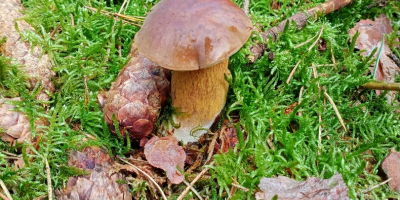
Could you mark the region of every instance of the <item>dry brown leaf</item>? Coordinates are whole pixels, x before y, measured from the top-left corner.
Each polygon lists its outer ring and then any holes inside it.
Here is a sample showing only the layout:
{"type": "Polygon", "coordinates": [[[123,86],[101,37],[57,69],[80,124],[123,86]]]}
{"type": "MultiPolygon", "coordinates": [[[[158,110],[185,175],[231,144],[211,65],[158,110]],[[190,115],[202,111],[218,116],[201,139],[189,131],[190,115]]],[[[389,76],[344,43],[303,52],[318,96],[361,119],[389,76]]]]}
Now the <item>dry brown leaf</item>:
{"type": "MultiPolygon", "coordinates": [[[[357,31],[361,32],[356,41],[356,45],[360,50],[364,50],[366,51],[360,54],[364,56],[369,56],[376,47],[377,51],[373,57],[373,58],[377,58],[381,44],[384,34],[392,33],[393,29],[391,26],[390,21],[383,13],[379,18],[377,18],[373,21],[369,19],[365,20],[361,20],[351,29],[348,32],[351,37],[353,37],[357,31]]],[[[390,50],[389,46],[385,42],[379,62],[379,65],[377,70],[376,79],[379,81],[381,81],[393,83],[395,79],[395,75],[400,71],[399,67],[395,63],[395,62],[388,57],[385,52],[390,50]]],[[[393,90],[388,97],[388,101],[391,102],[395,96],[395,92],[393,90]]],[[[372,74],[374,71],[374,66],[370,68],[372,74]]],[[[379,96],[380,92],[381,91],[377,90],[376,92],[379,96]]]]}
{"type": "Polygon", "coordinates": [[[382,164],[382,168],[385,172],[387,174],[388,178],[392,178],[391,179],[389,182],[389,187],[394,191],[400,192],[400,175],[399,170],[400,172],[400,153],[396,151],[393,150],[383,161],[382,164]]]}
{"type": "Polygon", "coordinates": [[[186,158],[186,154],[182,147],[177,145],[178,141],[175,137],[171,136],[164,137],[159,139],[156,135],[148,141],[145,146],[144,153],[148,161],[152,166],[163,169],[167,174],[168,179],[174,184],[179,184],[184,180],[184,176],[178,171],[177,166],[179,166],[183,171],[184,167],[184,162],[186,158]]]}
{"type": "Polygon", "coordinates": [[[348,194],[348,188],[344,182],[341,174],[336,174],[330,179],[322,179],[314,177],[309,178],[305,181],[297,181],[283,176],[279,176],[276,178],[262,178],[260,182],[259,187],[263,192],[256,192],[256,199],[266,200],[270,200],[275,196],[277,196],[279,200],[290,200],[294,199],[301,200],[309,199],[318,200],[323,200],[327,199],[334,200],[342,200],[349,199],[348,194]]]}

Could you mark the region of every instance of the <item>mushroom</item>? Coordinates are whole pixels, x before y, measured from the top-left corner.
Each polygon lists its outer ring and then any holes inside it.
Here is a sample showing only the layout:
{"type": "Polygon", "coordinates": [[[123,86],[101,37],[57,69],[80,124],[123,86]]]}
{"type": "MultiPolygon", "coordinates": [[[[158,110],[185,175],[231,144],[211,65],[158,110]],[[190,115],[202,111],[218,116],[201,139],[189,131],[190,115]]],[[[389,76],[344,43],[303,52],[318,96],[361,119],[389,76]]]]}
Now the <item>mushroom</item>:
{"type": "Polygon", "coordinates": [[[230,0],[163,0],[152,8],[139,32],[135,36],[135,41],[141,54],[162,67],[173,70],[171,86],[172,105],[183,114],[172,116],[175,122],[180,123],[180,127],[172,131],[174,136],[185,143],[197,141],[197,137],[201,136],[206,131],[197,131],[191,134],[192,128],[201,127],[209,129],[225,104],[229,85],[225,79],[225,75],[230,76],[228,67],[229,57],[240,49],[249,37],[252,31],[252,22],[238,6],[230,0]]]}

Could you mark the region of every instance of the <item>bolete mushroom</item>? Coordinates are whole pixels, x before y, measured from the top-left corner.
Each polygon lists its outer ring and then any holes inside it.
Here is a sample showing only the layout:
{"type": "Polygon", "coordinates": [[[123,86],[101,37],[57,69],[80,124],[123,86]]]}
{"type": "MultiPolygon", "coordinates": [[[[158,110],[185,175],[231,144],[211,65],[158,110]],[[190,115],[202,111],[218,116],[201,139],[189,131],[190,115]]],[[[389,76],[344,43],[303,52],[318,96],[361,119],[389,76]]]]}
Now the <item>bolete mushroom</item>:
{"type": "Polygon", "coordinates": [[[162,67],[173,70],[171,85],[172,104],[184,114],[174,116],[174,121],[181,126],[173,131],[173,135],[185,143],[197,141],[197,137],[202,135],[205,131],[197,131],[192,135],[190,134],[193,128],[197,127],[210,128],[216,118],[224,107],[229,86],[224,75],[230,75],[228,67],[229,57],[240,49],[250,36],[252,29],[252,22],[238,6],[230,0],[163,0],[152,8],[145,20],[143,26],[135,36],[135,41],[141,54],[162,67]]]}

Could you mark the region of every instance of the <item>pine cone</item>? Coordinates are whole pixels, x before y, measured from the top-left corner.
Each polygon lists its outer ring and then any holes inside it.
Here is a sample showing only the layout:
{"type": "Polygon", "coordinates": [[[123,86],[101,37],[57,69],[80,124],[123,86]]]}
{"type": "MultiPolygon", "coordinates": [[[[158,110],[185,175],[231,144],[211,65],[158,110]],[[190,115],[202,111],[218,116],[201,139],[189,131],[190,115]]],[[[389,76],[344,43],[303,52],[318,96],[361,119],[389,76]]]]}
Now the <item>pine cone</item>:
{"type": "Polygon", "coordinates": [[[104,116],[111,130],[115,133],[112,116],[114,114],[119,123],[122,136],[125,137],[125,130],[128,131],[130,139],[134,140],[138,140],[149,135],[153,129],[154,124],[157,120],[159,110],[169,95],[170,87],[170,83],[166,77],[169,71],[165,70],[138,53],[134,45],[132,45],[130,56],[132,56],[131,60],[128,63],[120,72],[116,81],[112,83],[111,89],[105,94],[104,116]]]}
{"type": "Polygon", "coordinates": [[[125,181],[125,176],[119,173],[109,174],[109,172],[112,168],[112,161],[107,152],[104,151],[97,147],[87,147],[81,151],[72,152],[69,159],[68,164],[69,166],[73,166],[90,172],[90,175],[78,177],[70,177],[65,188],[62,190],[55,191],[57,199],[62,200],[128,200],[132,199],[131,193],[129,193],[127,185],[118,183],[117,181],[125,181]]]}
{"type": "Polygon", "coordinates": [[[4,37],[6,37],[6,42],[0,45],[0,54],[12,57],[15,61],[12,63],[26,66],[23,69],[28,77],[30,77],[29,81],[32,88],[36,85],[37,82],[41,82],[44,88],[37,98],[40,100],[49,100],[49,96],[45,93],[47,92],[53,93],[55,89],[51,78],[56,74],[51,69],[52,66],[49,58],[47,54],[43,55],[39,47],[34,47],[32,52],[31,49],[31,45],[27,42],[21,41],[21,37],[15,28],[15,23],[17,23],[20,31],[22,32],[26,30],[34,30],[29,24],[24,21],[15,21],[18,19],[23,17],[23,14],[19,11],[24,10],[20,0],[0,0],[0,40],[4,37]]]}
{"type": "MultiPolygon", "coordinates": [[[[14,105],[6,103],[3,99],[0,99],[0,135],[3,140],[10,143],[17,141],[17,143],[21,143],[25,140],[31,141],[32,137],[30,130],[30,123],[28,117],[22,113],[11,110],[16,109],[14,105]]],[[[18,98],[8,99],[16,102],[21,100],[18,98]]]]}

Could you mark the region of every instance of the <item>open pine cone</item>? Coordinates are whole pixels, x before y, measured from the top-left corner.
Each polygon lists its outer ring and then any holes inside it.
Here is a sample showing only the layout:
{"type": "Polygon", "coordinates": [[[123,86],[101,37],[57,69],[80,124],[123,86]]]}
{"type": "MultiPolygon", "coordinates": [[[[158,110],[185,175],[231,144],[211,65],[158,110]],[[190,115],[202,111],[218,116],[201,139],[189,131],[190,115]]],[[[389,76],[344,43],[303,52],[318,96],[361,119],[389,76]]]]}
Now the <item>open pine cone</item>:
{"type": "Polygon", "coordinates": [[[49,97],[46,92],[53,93],[55,89],[54,85],[51,79],[55,74],[51,69],[52,65],[50,60],[47,54],[42,55],[42,51],[39,47],[35,47],[31,51],[31,45],[27,42],[22,41],[19,32],[14,28],[17,23],[19,31],[32,30],[34,29],[27,23],[21,20],[16,20],[24,17],[20,10],[24,10],[21,0],[0,0],[0,41],[4,37],[6,37],[6,42],[0,45],[0,54],[14,58],[12,63],[26,66],[23,69],[29,78],[29,82],[32,88],[39,82],[43,85],[43,89],[37,97],[40,100],[49,100],[49,97]]]}
{"type": "Polygon", "coordinates": [[[112,83],[110,90],[106,93],[104,106],[103,110],[105,118],[111,130],[115,131],[113,121],[113,113],[119,123],[120,132],[124,138],[125,136],[125,130],[129,133],[130,140],[139,140],[149,135],[153,129],[155,123],[156,123],[160,108],[167,98],[170,90],[170,83],[166,77],[169,71],[163,69],[154,63],[138,53],[134,45],[132,45],[130,56],[132,56],[131,60],[128,63],[120,72],[116,81],[112,83]]]}
{"type": "Polygon", "coordinates": [[[116,173],[112,174],[108,172],[112,169],[112,164],[113,162],[109,156],[108,153],[98,147],[86,147],[85,149],[71,153],[68,163],[69,166],[73,166],[90,172],[90,174],[88,175],[77,177],[70,177],[65,188],[62,190],[55,191],[57,199],[62,200],[131,200],[132,196],[128,189],[127,184],[117,183],[125,180],[124,174],[116,173]]]}
{"type": "MultiPolygon", "coordinates": [[[[6,104],[4,99],[0,99],[0,135],[3,141],[11,143],[15,141],[18,143],[22,143],[25,140],[31,141],[32,137],[30,130],[30,123],[28,118],[25,114],[12,110],[16,108],[14,105],[7,103],[6,104]]],[[[20,101],[19,98],[8,99],[14,101],[20,101]]]]}

